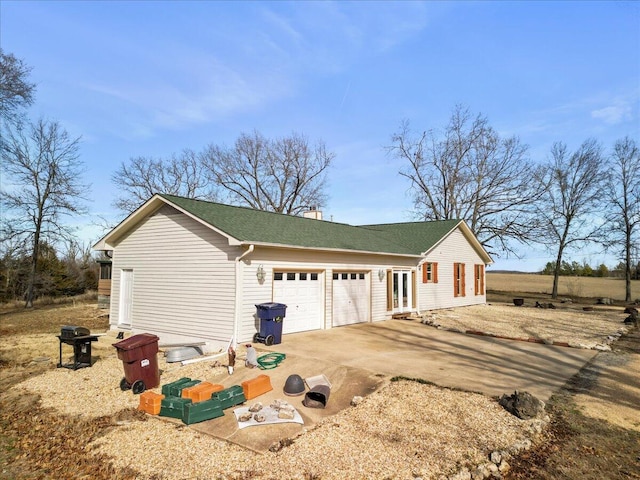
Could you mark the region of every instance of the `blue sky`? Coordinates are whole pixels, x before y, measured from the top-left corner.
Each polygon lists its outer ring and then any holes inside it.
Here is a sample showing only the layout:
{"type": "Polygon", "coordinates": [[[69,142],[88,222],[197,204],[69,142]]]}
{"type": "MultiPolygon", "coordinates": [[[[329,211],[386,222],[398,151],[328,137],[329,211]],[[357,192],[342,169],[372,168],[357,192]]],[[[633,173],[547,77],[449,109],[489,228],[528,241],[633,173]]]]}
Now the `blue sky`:
{"type": "MultiPolygon", "coordinates": [[[[322,139],[337,156],[329,174],[329,203],[322,209],[326,219],[353,224],[410,221],[412,204],[406,181],[398,175],[399,161],[388,156],[384,148],[404,118],[419,130],[442,127],[456,104],[466,104],[472,112],[485,114],[500,134],[520,136],[535,161],[544,161],[553,142],[561,139],[574,149],[589,136],[597,138],[609,149],[619,137],[640,134],[640,2],[229,2],[185,1],[73,2],[1,0],[0,5],[0,45],[33,67],[31,79],[38,84],[36,100],[28,115],[58,120],[73,136],[82,136],[81,154],[87,168],[86,182],[93,184],[89,217],[77,219],[87,242],[97,240],[103,231],[90,226],[98,214],[116,223],[122,216],[110,206],[117,192],[109,179],[122,162],[134,156],[168,156],[185,148],[198,150],[211,143],[231,145],[240,133],[256,129],[271,138],[301,131],[312,141],[322,139]]],[[[498,259],[494,268],[540,269],[552,257],[547,251],[522,249],[523,260],[498,259]]],[[[614,261],[597,253],[571,253],[569,259],[610,264],[614,261]]]]}

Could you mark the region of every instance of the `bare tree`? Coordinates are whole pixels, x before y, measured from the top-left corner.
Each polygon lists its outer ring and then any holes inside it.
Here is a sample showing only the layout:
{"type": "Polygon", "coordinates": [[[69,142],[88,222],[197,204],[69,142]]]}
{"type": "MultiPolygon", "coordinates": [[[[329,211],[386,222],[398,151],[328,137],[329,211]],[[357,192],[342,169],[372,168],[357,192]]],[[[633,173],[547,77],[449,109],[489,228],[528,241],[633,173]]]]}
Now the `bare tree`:
{"type": "Polygon", "coordinates": [[[314,146],[310,146],[306,137],[295,133],[289,136],[271,140],[254,131],[252,135],[243,134],[237,139],[233,148],[228,148],[216,145],[209,146],[204,154],[205,161],[215,183],[222,188],[231,203],[247,206],[257,209],[296,215],[312,206],[322,206],[326,201],[326,196],[324,192],[326,180],[325,173],[335,155],[327,151],[323,142],[319,142],[314,146]]]}
{"type": "Polygon", "coordinates": [[[31,70],[22,60],[17,58],[12,54],[6,54],[0,47],[0,119],[8,124],[14,124],[20,117],[20,111],[33,103],[36,85],[27,81],[31,70]]]}
{"type": "Polygon", "coordinates": [[[466,107],[456,106],[448,124],[441,133],[432,129],[416,136],[411,130],[407,121],[402,123],[399,131],[392,136],[392,146],[386,148],[388,152],[406,163],[399,173],[410,180],[414,198],[414,206],[418,215],[425,220],[464,219],[486,249],[495,253],[497,249],[516,254],[512,246],[513,241],[527,243],[533,240],[536,225],[532,217],[533,207],[546,188],[542,181],[544,169],[533,164],[527,156],[528,147],[520,143],[517,137],[501,138],[489,124],[487,118],[478,113],[474,118],[466,107]]]}
{"type": "Polygon", "coordinates": [[[630,302],[632,298],[631,288],[632,268],[634,266],[633,249],[640,241],[637,237],[640,226],[640,152],[635,141],[629,137],[625,137],[616,142],[609,160],[607,173],[605,177],[605,199],[609,206],[606,217],[609,228],[608,232],[607,247],[612,247],[618,250],[624,260],[625,270],[625,301],[630,302]]]}
{"type": "Polygon", "coordinates": [[[154,194],[161,193],[176,195],[197,199],[215,199],[215,194],[199,156],[193,150],[185,149],[178,155],[174,155],[165,159],[156,159],[145,157],[139,157],[131,158],[127,164],[123,162],[118,170],[112,175],[112,182],[119,187],[121,194],[113,203],[115,207],[126,213],[131,213],[154,194]]]}
{"type": "Polygon", "coordinates": [[[23,242],[16,240],[3,239],[0,243],[0,302],[6,302],[18,298],[21,288],[21,280],[24,275],[24,260],[28,255],[25,251],[25,246],[23,242]]]}
{"type": "Polygon", "coordinates": [[[41,245],[63,239],[67,239],[72,236],[73,229],[62,220],[64,216],[81,214],[85,212],[82,202],[89,187],[81,183],[82,165],[79,159],[79,138],[73,138],[56,122],[41,120],[36,123],[21,124],[9,131],[2,144],[2,171],[8,177],[0,194],[3,209],[2,228],[3,240],[21,239],[31,246],[31,268],[26,296],[26,307],[31,307],[34,297],[34,287],[41,245]]]}
{"type": "Polygon", "coordinates": [[[544,235],[540,241],[556,252],[552,298],[558,298],[558,282],[564,253],[569,249],[582,247],[587,243],[595,240],[601,235],[600,228],[594,221],[602,196],[602,170],[603,156],[601,146],[593,139],[588,139],[574,152],[570,154],[565,143],[557,142],[551,147],[551,158],[549,174],[549,187],[539,205],[539,215],[543,222],[544,235]]]}
{"type": "Polygon", "coordinates": [[[100,268],[93,256],[93,252],[90,243],[79,242],[76,238],[67,241],[64,251],[60,259],[64,265],[67,273],[71,278],[73,287],[80,293],[89,290],[96,290],[99,273],[100,268]]]}

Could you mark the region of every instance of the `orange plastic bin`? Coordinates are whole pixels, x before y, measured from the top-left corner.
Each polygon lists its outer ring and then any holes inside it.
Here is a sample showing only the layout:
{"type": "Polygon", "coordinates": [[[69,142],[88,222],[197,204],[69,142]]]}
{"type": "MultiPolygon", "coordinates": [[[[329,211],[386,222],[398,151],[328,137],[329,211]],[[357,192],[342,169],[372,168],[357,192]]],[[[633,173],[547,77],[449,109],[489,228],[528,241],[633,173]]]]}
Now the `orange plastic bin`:
{"type": "Polygon", "coordinates": [[[241,384],[245,398],[247,401],[270,391],[273,390],[270,379],[269,375],[260,374],[256,378],[242,382],[241,384]]]}
{"type": "Polygon", "coordinates": [[[213,384],[209,382],[202,382],[197,385],[187,388],[183,389],[181,393],[182,398],[188,398],[192,399],[192,402],[195,403],[200,402],[211,399],[212,394],[223,390],[224,386],[217,384],[213,384]]]}
{"type": "Polygon", "coordinates": [[[117,349],[118,358],[123,361],[124,377],[120,383],[120,388],[123,390],[131,389],[135,395],[143,392],[147,389],[153,388],[158,386],[160,382],[160,376],[157,358],[159,337],[155,335],[146,333],[142,333],[130,337],[112,345],[117,349]]]}
{"type": "Polygon", "coordinates": [[[140,400],[139,405],[137,409],[153,415],[159,415],[161,408],[161,402],[165,397],[165,395],[159,394],[152,391],[144,391],[140,396],[140,400]]]}

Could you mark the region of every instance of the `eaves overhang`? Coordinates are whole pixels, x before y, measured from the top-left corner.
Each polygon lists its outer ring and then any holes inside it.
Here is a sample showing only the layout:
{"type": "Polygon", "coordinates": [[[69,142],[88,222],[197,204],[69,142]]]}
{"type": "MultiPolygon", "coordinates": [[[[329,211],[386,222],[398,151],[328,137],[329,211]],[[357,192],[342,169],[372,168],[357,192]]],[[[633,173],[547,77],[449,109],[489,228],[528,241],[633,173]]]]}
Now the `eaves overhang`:
{"type": "Polygon", "coordinates": [[[368,255],[387,256],[409,258],[422,258],[422,254],[410,254],[389,252],[373,251],[349,249],[345,249],[326,247],[320,247],[314,246],[312,247],[273,243],[253,241],[243,241],[238,244],[242,246],[254,245],[257,247],[272,248],[293,250],[338,253],[355,254],[368,255]]]}

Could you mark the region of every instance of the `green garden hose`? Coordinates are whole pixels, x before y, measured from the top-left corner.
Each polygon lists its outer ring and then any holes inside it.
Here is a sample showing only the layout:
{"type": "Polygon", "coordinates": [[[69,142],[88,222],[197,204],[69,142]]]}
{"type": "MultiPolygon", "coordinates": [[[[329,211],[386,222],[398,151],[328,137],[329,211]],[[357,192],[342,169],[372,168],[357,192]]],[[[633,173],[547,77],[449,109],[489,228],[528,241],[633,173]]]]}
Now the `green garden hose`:
{"type": "Polygon", "coordinates": [[[286,354],[280,353],[273,352],[262,355],[257,358],[257,362],[260,369],[264,370],[273,369],[277,367],[286,357],[286,354]]]}

